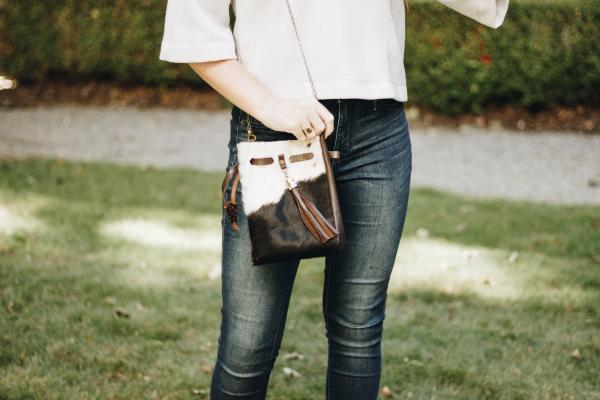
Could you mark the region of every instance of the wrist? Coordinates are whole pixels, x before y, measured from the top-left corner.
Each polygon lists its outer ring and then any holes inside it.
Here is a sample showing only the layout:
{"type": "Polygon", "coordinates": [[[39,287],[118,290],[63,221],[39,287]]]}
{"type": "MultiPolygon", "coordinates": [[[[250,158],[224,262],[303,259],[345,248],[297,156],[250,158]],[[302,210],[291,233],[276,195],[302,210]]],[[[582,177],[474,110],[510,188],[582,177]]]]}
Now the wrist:
{"type": "Polygon", "coordinates": [[[260,121],[264,123],[265,121],[269,121],[271,118],[275,104],[277,104],[277,98],[271,94],[267,96],[257,105],[255,117],[260,121]]]}

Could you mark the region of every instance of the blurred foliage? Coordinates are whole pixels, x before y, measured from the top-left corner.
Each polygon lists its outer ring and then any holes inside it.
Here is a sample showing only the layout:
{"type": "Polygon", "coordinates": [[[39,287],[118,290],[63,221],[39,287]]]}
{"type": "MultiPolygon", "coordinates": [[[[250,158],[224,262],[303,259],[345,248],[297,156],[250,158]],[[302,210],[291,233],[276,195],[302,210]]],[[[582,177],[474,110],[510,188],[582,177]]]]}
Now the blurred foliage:
{"type": "Polygon", "coordinates": [[[463,17],[437,3],[425,2],[412,3],[407,18],[406,64],[410,100],[447,113],[466,111],[478,112],[488,104],[514,104],[537,110],[557,105],[600,104],[600,11],[598,0],[543,1],[512,0],[504,24],[497,30],[488,28],[472,20],[463,17]]]}
{"type": "MultiPolygon", "coordinates": [[[[447,113],[466,111],[478,112],[489,104],[512,104],[536,110],[558,105],[591,104],[600,103],[600,9],[593,5],[597,0],[545,1],[512,0],[505,24],[498,30],[490,29],[451,10],[436,2],[411,0],[407,21],[406,64],[411,102],[447,113]]],[[[170,85],[176,82],[199,83],[199,79],[187,65],[159,61],[158,57],[163,28],[166,2],[155,0],[79,1],[69,0],[38,2],[0,0],[0,70],[26,83],[34,83],[57,77],[71,81],[95,79],[114,79],[121,82],[170,85]]]]}
{"type": "Polygon", "coordinates": [[[198,82],[198,78],[189,67],[159,61],[158,56],[162,35],[166,2],[155,0],[123,0],[111,1],[105,0],[83,1],[68,0],[39,2],[30,1],[8,2],[0,1],[0,69],[24,83],[38,82],[58,76],[71,81],[111,78],[123,82],[131,82],[147,84],[170,83],[177,81],[198,82]]]}

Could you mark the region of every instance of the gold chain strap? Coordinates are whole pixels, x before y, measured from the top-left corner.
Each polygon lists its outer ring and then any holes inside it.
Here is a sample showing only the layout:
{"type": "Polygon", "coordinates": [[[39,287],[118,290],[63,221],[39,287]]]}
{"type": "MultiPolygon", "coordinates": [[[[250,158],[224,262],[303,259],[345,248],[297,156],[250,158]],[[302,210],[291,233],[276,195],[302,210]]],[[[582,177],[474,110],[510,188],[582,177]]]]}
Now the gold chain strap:
{"type": "MultiPolygon", "coordinates": [[[[289,0],[286,0],[288,10],[291,20],[292,24],[297,40],[304,64],[314,98],[316,99],[318,98],[317,93],[308,64],[306,58],[302,44],[300,38],[297,26],[292,10],[289,0]]],[[[246,124],[248,139],[250,141],[255,141],[256,137],[252,130],[251,123],[251,119],[249,114],[247,112],[246,124]]]]}
{"type": "Polygon", "coordinates": [[[292,23],[302,56],[307,74],[311,87],[314,96],[317,100],[317,93],[308,65],[302,44],[300,38],[297,27],[296,23],[289,0],[286,0],[288,10],[292,23]]]}

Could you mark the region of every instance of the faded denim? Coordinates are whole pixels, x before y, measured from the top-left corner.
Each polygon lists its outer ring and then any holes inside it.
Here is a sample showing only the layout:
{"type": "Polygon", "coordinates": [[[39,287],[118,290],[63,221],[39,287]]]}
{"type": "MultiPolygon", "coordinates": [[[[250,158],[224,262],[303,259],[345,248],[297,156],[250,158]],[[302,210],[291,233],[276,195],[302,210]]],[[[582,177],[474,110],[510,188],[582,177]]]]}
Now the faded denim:
{"type": "MultiPolygon", "coordinates": [[[[406,216],[412,165],[411,141],[403,103],[390,99],[367,100],[359,99],[320,100],[335,115],[335,130],[327,139],[328,149],[341,151],[341,159],[332,161],[347,240],[343,253],[325,257],[325,282],[322,294],[322,307],[329,349],[325,394],[326,400],[375,400],[378,394],[382,367],[381,346],[388,286],[406,216]]],[[[232,230],[226,215],[222,214],[222,316],[217,355],[211,382],[210,399],[265,399],[269,378],[281,345],[292,289],[300,260],[252,266],[251,246],[243,205],[243,189],[240,183],[237,193],[239,204],[238,215],[239,231],[232,230]]],[[[234,105],[231,112],[228,171],[237,160],[235,144],[246,140],[245,113],[234,105]]],[[[275,132],[251,117],[256,140],[282,140],[296,138],[290,133],[275,132]]],[[[231,182],[227,187],[227,197],[231,190],[231,182]]]]}

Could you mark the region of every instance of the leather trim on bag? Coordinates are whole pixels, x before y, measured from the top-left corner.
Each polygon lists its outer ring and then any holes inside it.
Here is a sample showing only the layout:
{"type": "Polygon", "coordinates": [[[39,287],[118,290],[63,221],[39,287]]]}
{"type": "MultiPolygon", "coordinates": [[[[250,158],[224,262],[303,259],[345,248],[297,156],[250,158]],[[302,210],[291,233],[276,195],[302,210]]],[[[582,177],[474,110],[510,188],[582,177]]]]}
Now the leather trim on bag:
{"type": "Polygon", "coordinates": [[[314,154],[311,152],[307,152],[309,153],[295,154],[290,156],[289,159],[290,162],[296,162],[308,160],[314,158],[314,154]]]}
{"type": "Polygon", "coordinates": [[[268,165],[273,163],[274,161],[272,157],[265,157],[263,158],[252,158],[250,159],[250,163],[253,165],[268,165]]]}
{"type": "MultiPolygon", "coordinates": [[[[346,235],[341,211],[340,207],[335,178],[331,164],[328,157],[331,152],[327,148],[327,144],[324,135],[319,135],[323,157],[325,161],[326,176],[328,181],[329,192],[332,208],[334,221],[334,225],[338,232],[337,237],[330,241],[326,246],[328,245],[341,250],[345,247],[346,239],[346,235]]],[[[340,153],[337,150],[335,152],[340,153]]]]}

